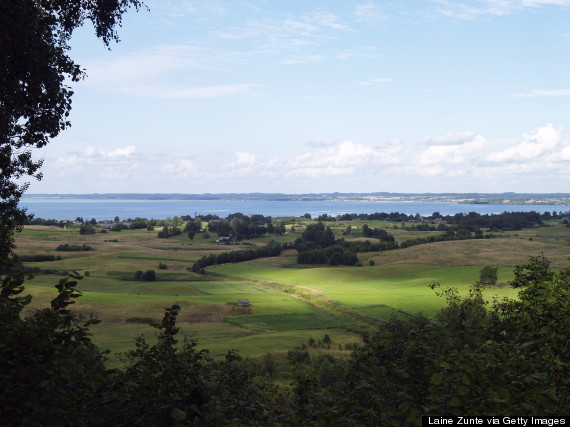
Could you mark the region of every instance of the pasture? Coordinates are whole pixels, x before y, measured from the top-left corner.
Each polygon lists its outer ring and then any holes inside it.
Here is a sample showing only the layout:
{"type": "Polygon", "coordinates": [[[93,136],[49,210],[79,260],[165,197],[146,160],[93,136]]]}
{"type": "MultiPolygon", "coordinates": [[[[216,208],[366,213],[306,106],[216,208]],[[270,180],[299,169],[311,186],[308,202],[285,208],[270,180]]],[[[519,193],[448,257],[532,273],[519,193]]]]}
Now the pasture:
{"type": "MultiPolygon", "coordinates": [[[[184,234],[166,239],[159,239],[156,231],[130,230],[82,235],[75,229],[39,226],[29,226],[16,235],[17,253],[21,255],[60,255],[62,260],[42,262],[26,262],[26,267],[41,269],[25,287],[34,298],[26,313],[48,305],[56,292],[53,286],[70,271],[76,271],[85,276],[77,288],[84,294],[73,307],[80,319],[98,318],[102,322],[92,327],[94,341],[103,349],[111,350],[110,365],[120,366],[118,353],[131,349],[140,333],[152,339],[155,330],[139,319],[161,320],[164,308],[176,303],[181,305],[179,324],[187,337],[198,340],[198,348],[207,348],[213,357],[222,358],[229,349],[238,349],[242,356],[259,358],[269,352],[285,361],[288,350],[328,334],[333,342],[332,349],[338,357],[349,355],[343,346],[360,340],[360,333],[389,318],[419,312],[431,317],[445,302],[427,286],[436,281],[443,287],[455,287],[465,294],[478,279],[480,269],[486,265],[499,267],[499,285],[484,290],[486,300],[501,296],[516,297],[516,292],[505,284],[511,279],[514,266],[526,262],[529,256],[543,255],[550,259],[553,267],[568,267],[570,252],[570,228],[554,220],[545,227],[505,233],[492,239],[437,242],[384,252],[359,253],[360,267],[298,265],[295,251],[290,248],[277,257],[209,267],[204,275],[190,272],[193,262],[205,255],[266,244],[271,238],[258,238],[236,244],[215,243],[215,237],[205,239],[200,232],[192,241],[184,234]],[[92,246],[93,250],[82,252],[60,252],[55,249],[63,243],[92,246]],[[156,281],[134,280],[137,270],[155,270],[156,281]],[[236,307],[237,299],[250,299],[251,307],[236,307]]],[[[361,228],[365,223],[372,227],[387,229],[399,241],[431,235],[439,232],[407,230],[404,224],[375,221],[343,221],[329,224],[337,237],[362,240],[361,228]],[[349,224],[352,229],[350,235],[343,234],[349,224]]],[[[281,242],[293,242],[311,220],[288,218],[287,233],[275,239],[281,242]]]]}

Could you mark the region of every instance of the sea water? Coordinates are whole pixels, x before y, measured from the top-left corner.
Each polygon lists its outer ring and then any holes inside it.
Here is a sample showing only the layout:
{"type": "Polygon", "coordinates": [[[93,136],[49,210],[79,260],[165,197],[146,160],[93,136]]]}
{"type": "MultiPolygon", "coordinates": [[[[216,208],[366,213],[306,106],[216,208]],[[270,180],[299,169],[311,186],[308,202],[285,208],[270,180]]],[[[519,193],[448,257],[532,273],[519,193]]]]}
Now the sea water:
{"type": "Polygon", "coordinates": [[[273,217],[302,216],[308,213],[314,218],[323,214],[334,216],[351,213],[397,212],[412,215],[429,216],[436,212],[442,215],[475,212],[482,214],[495,214],[506,212],[570,212],[570,205],[528,205],[462,204],[451,202],[407,202],[351,201],[310,201],[220,200],[143,200],[121,199],[101,199],[27,198],[21,200],[20,206],[27,209],[28,214],[33,214],[35,218],[62,220],[73,220],[81,216],[85,221],[94,218],[98,221],[111,220],[118,216],[120,220],[138,217],[150,219],[163,219],[176,216],[214,214],[222,218],[232,213],[240,212],[244,214],[259,214],[273,217]]]}

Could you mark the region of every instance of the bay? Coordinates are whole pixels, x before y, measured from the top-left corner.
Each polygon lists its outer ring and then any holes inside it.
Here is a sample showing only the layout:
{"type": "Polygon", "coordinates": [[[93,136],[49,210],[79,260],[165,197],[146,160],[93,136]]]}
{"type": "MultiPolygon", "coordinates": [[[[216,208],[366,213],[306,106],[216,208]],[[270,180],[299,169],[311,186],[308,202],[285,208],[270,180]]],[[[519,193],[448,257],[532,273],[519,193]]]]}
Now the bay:
{"type": "Polygon", "coordinates": [[[535,211],[540,213],[556,211],[570,212],[570,205],[516,205],[494,204],[462,204],[451,202],[416,202],[328,201],[302,201],[294,200],[286,201],[244,200],[164,200],[94,199],[41,199],[37,199],[22,199],[19,206],[27,208],[27,212],[37,218],[61,220],[73,220],[79,216],[87,220],[94,218],[98,221],[111,220],[118,216],[121,220],[138,217],[150,219],[163,219],[174,216],[215,214],[222,218],[232,213],[257,214],[274,217],[293,216],[298,217],[308,213],[314,218],[322,214],[326,214],[334,216],[349,213],[397,212],[412,215],[428,216],[438,211],[441,215],[453,215],[457,213],[476,212],[482,214],[496,214],[504,212],[524,212],[535,211]]]}

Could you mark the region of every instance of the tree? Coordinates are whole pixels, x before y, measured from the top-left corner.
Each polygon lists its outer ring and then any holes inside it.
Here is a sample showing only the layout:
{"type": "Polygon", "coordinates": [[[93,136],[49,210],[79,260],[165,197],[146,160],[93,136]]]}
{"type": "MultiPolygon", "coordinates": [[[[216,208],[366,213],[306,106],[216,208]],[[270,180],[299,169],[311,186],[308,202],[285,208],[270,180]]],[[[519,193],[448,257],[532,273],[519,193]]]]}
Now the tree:
{"type": "Polygon", "coordinates": [[[480,280],[479,278],[480,283],[490,285],[495,285],[497,281],[498,277],[498,268],[496,267],[486,266],[481,269],[480,274],[480,280]]]}
{"type": "Polygon", "coordinates": [[[84,71],[68,55],[70,39],[74,30],[88,21],[92,22],[97,36],[108,47],[111,41],[118,41],[117,27],[121,25],[122,15],[130,8],[140,9],[144,3],[138,0],[3,0],[0,4],[0,103],[0,226],[0,273],[5,274],[13,246],[13,233],[20,228],[26,217],[25,211],[17,205],[29,184],[21,184],[20,178],[26,176],[41,179],[40,168],[43,160],[32,160],[32,149],[44,147],[53,138],[71,125],[68,120],[73,92],[67,82],[77,82],[85,76],[84,71]]]}
{"type": "Polygon", "coordinates": [[[95,234],[96,232],[94,228],[91,224],[85,223],[84,223],[80,226],[79,233],[82,235],[91,234],[95,234]]]}

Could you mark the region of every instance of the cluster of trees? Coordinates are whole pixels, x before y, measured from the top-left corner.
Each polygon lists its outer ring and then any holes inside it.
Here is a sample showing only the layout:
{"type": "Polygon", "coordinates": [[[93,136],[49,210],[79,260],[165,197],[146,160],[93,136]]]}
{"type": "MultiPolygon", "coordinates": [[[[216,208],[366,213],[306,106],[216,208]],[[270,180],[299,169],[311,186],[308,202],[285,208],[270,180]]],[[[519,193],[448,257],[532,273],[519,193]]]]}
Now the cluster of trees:
{"type": "Polygon", "coordinates": [[[95,234],[97,232],[96,231],[93,225],[87,223],[83,223],[80,227],[79,232],[81,235],[95,234]]]}
{"type": "Polygon", "coordinates": [[[379,221],[402,222],[421,218],[420,217],[419,214],[413,215],[408,215],[403,213],[395,212],[387,213],[383,212],[381,213],[377,212],[372,214],[360,213],[361,214],[353,213],[347,213],[342,215],[338,215],[337,218],[340,221],[363,220],[375,220],[379,221]]]}
{"type": "Polygon", "coordinates": [[[377,238],[379,242],[372,244],[368,241],[362,242],[358,241],[354,242],[348,242],[343,239],[335,239],[334,235],[330,227],[325,227],[321,221],[308,225],[300,238],[296,239],[294,246],[299,253],[297,257],[297,262],[301,264],[314,264],[345,265],[350,266],[358,264],[358,259],[356,253],[361,252],[378,251],[389,250],[398,248],[398,245],[393,236],[384,230],[380,230],[375,228],[370,228],[366,225],[363,226],[363,231],[369,237],[377,238]]]}
{"type": "Polygon", "coordinates": [[[135,349],[123,354],[126,364],[123,370],[105,368],[104,356],[89,338],[89,327],[98,320],[79,321],[69,307],[78,296],[76,275],[60,280],[57,295],[49,308],[39,310],[29,318],[21,318],[21,310],[30,303],[30,296],[22,296],[22,283],[11,279],[2,281],[0,296],[0,361],[4,369],[0,370],[0,425],[52,424],[110,425],[421,425],[421,415],[570,415],[570,269],[551,271],[548,261],[539,257],[516,269],[512,286],[519,289],[518,299],[499,299],[490,306],[483,300],[480,288],[474,287],[466,297],[460,297],[454,288],[438,292],[448,300],[446,306],[432,319],[419,315],[393,319],[379,326],[374,334],[364,337],[364,344],[354,349],[349,360],[339,360],[329,355],[291,354],[295,378],[290,388],[281,388],[271,383],[271,359],[267,360],[264,378],[254,366],[245,362],[231,349],[223,362],[214,362],[206,350],[198,351],[194,340],[178,342],[176,321],[181,307],[175,305],[167,309],[161,323],[151,322],[159,333],[154,345],[139,336],[135,349]]]}
{"type": "Polygon", "coordinates": [[[162,230],[158,232],[158,238],[168,238],[182,234],[182,230],[178,227],[174,225],[164,225],[163,229],[162,230]]]}
{"type": "MultiPolygon", "coordinates": [[[[565,217],[570,216],[570,212],[546,212],[542,214],[533,211],[529,212],[504,212],[500,214],[480,214],[476,212],[470,212],[467,214],[460,213],[452,215],[442,215],[438,212],[434,212],[432,215],[425,218],[426,220],[441,219],[446,223],[454,225],[458,228],[464,228],[474,232],[481,228],[488,228],[492,230],[502,230],[507,231],[516,230],[543,225],[543,221],[553,219],[561,219],[565,217]]],[[[370,214],[344,214],[336,217],[337,220],[347,221],[359,219],[360,220],[377,220],[395,222],[417,221],[423,218],[419,214],[413,215],[409,215],[397,212],[387,213],[377,213],[370,214]]],[[[448,228],[443,224],[438,224],[436,229],[445,231],[448,228]]],[[[423,229],[426,225],[420,224],[415,226],[419,229],[423,229]]],[[[335,218],[329,216],[327,222],[335,218]]]]}
{"type": "Polygon", "coordinates": [[[342,265],[351,266],[358,263],[358,257],[354,251],[348,250],[339,245],[334,245],[326,248],[305,250],[299,253],[297,257],[297,262],[300,264],[327,264],[332,266],[337,265],[342,265]]]}
{"type": "Polygon", "coordinates": [[[209,266],[221,264],[242,262],[265,257],[272,257],[280,255],[282,248],[280,244],[272,241],[265,246],[252,249],[240,250],[224,252],[217,255],[211,254],[208,256],[204,256],[195,262],[190,271],[203,273],[205,268],[209,266]]]}
{"type": "Polygon", "coordinates": [[[193,239],[196,233],[200,232],[202,228],[202,221],[199,217],[194,219],[192,218],[186,221],[185,231],[187,232],[189,240],[193,240],[193,239]]]}
{"type": "Polygon", "coordinates": [[[25,221],[25,225],[36,225],[51,226],[55,226],[63,228],[64,226],[64,221],[61,220],[49,219],[36,218],[31,215],[27,217],[25,221]]]}
{"type": "Polygon", "coordinates": [[[324,223],[320,221],[316,223],[308,225],[299,238],[295,242],[295,248],[299,253],[297,257],[297,262],[301,264],[318,264],[341,265],[354,265],[359,262],[356,254],[351,248],[336,241],[333,233],[329,226],[325,228],[324,223]]]}
{"type": "Polygon", "coordinates": [[[490,238],[495,237],[491,234],[484,234],[481,230],[477,229],[474,234],[468,230],[463,228],[456,231],[449,230],[443,234],[424,237],[419,237],[414,239],[410,239],[400,243],[399,247],[403,249],[412,246],[429,243],[445,241],[460,240],[472,239],[473,238],[477,239],[490,238]]]}
{"type": "Polygon", "coordinates": [[[134,279],[138,281],[155,281],[156,279],[156,272],[153,270],[147,270],[144,272],[141,270],[137,270],[134,275],[134,279]]]}
{"type": "Polygon", "coordinates": [[[371,228],[366,224],[364,224],[362,228],[362,232],[364,237],[371,237],[379,239],[381,241],[395,242],[395,240],[393,236],[389,234],[386,230],[383,229],[371,228]]]}
{"type": "Polygon", "coordinates": [[[242,213],[229,214],[224,220],[216,219],[208,221],[208,230],[216,234],[221,237],[228,237],[235,238],[236,241],[258,237],[268,234],[281,235],[285,233],[285,225],[282,223],[273,224],[271,217],[258,214],[250,215],[245,215],[242,213]]]}
{"type": "Polygon", "coordinates": [[[543,218],[548,219],[552,217],[550,213],[543,215],[533,211],[531,212],[505,212],[501,214],[491,215],[486,214],[484,215],[474,212],[466,214],[459,213],[452,216],[445,217],[447,224],[455,224],[457,227],[466,229],[473,232],[482,228],[488,228],[492,230],[501,230],[506,231],[519,230],[523,228],[528,228],[543,225],[543,218]]]}
{"type": "Polygon", "coordinates": [[[89,251],[94,250],[93,247],[84,244],[80,246],[81,245],[70,244],[72,245],[65,243],[67,244],[61,244],[56,247],[56,251],[73,252],[89,251]]]}

